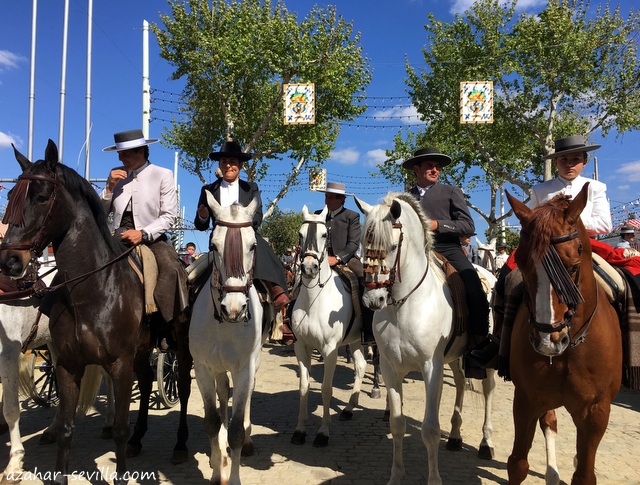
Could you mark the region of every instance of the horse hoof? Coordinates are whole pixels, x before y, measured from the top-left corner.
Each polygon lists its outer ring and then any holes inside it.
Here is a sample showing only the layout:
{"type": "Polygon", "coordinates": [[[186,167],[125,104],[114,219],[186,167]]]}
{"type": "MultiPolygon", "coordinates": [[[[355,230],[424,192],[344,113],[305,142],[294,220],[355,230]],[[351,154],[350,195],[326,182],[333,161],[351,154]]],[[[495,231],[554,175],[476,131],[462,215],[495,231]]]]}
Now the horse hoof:
{"type": "Polygon", "coordinates": [[[186,449],[174,449],[172,455],[171,462],[173,465],[177,465],[188,461],[188,450],[186,449]]]}
{"type": "Polygon", "coordinates": [[[255,448],[252,442],[248,443],[244,443],[241,450],[241,456],[245,457],[252,456],[255,452],[255,448]]]}
{"type": "Polygon", "coordinates": [[[462,448],[462,439],[458,438],[458,439],[449,438],[446,445],[446,449],[449,451],[460,451],[462,448]]]}
{"type": "Polygon", "coordinates": [[[494,458],[495,453],[494,452],[494,448],[486,445],[481,445],[478,451],[478,456],[480,459],[489,460],[493,460],[494,458]]]}
{"type": "Polygon", "coordinates": [[[340,413],[339,420],[340,421],[348,421],[352,420],[353,416],[353,412],[344,410],[340,413]]]}
{"type": "Polygon", "coordinates": [[[113,439],[113,428],[110,426],[106,426],[102,428],[101,437],[101,439],[106,440],[113,439]]]}
{"type": "Polygon", "coordinates": [[[383,421],[388,422],[389,422],[390,416],[390,412],[389,410],[385,410],[383,417],[383,421]]]}
{"type": "Polygon", "coordinates": [[[373,389],[371,392],[370,397],[373,399],[380,399],[381,397],[381,393],[380,389],[373,389]]]}
{"type": "Polygon", "coordinates": [[[291,441],[292,444],[297,445],[302,445],[305,443],[306,439],[306,432],[296,430],[293,435],[291,441]]]}
{"type": "Polygon", "coordinates": [[[39,445],[48,445],[52,444],[56,442],[56,438],[55,434],[51,433],[52,432],[44,431],[39,440],[39,445]]]}
{"type": "Polygon", "coordinates": [[[317,434],[315,440],[314,438],[313,446],[316,447],[327,447],[329,443],[329,436],[328,436],[321,434],[317,434]]]}
{"type": "Polygon", "coordinates": [[[142,446],[141,444],[135,444],[127,443],[126,450],[126,458],[131,458],[139,456],[141,452],[142,446]]]}

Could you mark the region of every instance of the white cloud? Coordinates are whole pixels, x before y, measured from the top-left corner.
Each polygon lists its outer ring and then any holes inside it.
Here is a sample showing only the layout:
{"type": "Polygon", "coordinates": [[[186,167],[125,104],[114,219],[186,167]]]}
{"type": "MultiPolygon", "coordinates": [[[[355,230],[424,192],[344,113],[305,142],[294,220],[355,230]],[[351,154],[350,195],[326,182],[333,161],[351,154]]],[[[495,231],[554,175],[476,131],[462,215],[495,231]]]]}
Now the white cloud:
{"type": "Polygon", "coordinates": [[[623,165],[614,172],[617,174],[621,174],[627,182],[636,182],[640,181],[640,160],[623,164],[623,165]]]}
{"type": "MultiPolygon", "coordinates": [[[[533,8],[543,7],[547,5],[547,0],[519,0],[517,4],[516,11],[526,11],[533,8]]],[[[475,0],[454,0],[451,5],[450,12],[452,14],[458,13],[462,13],[470,8],[475,2],[475,0]]]]}
{"type": "Polygon", "coordinates": [[[414,105],[408,106],[399,105],[382,110],[375,111],[373,115],[378,121],[399,121],[404,124],[412,124],[421,123],[420,117],[417,110],[414,105]]]}
{"type": "Polygon", "coordinates": [[[372,150],[369,150],[366,154],[365,166],[375,167],[380,164],[384,163],[387,159],[386,150],[382,149],[376,149],[372,150]]]}
{"type": "Polygon", "coordinates": [[[330,159],[338,163],[346,165],[352,165],[357,163],[360,157],[360,153],[356,149],[352,148],[348,148],[340,150],[335,150],[330,153],[330,159]]]}
{"type": "Polygon", "coordinates": [[[21,146],[21,139],[13,135],[5,133],[0,131],[0,149],[7,148],[5,147],[10,147],[12,143],[17,147],[21,146]]]}
{"type": "Polygon", "coordinates": [[[620,185],[616,188],[620,191],[625,191],[629,190],[631,186],[629,185],[620,185]]]}
{"type": "Polygon", "coordinates": [[[26,59],[20,56],[9,51],[0,49],[0,71],[4,70],[18,67],[19,62],[26,59]]]}

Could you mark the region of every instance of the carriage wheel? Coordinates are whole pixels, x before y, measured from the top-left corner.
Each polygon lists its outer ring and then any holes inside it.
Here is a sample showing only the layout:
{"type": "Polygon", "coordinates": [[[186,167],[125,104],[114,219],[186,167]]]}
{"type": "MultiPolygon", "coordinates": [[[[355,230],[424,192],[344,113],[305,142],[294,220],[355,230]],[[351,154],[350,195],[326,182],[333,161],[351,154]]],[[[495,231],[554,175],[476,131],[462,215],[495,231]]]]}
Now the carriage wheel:
{"type": "Polygon", "coordinates": [[[157,363],[157,376],[158,394],[160,402],[165,408],[170,408],[174,406],[179,402],[178,385],[178,362],[176,352],[173,350],[165,353],[158,352],[157,363]]]}
{"type": "Polygon", "coordinates": [[[55,371],[51,357],[50,352],[46,349],[35,349],[31,351],[30,364],[32,370],[34,386],[31,396],[36,403],[41,406],[48,407],[56,406],[59,399],[55,371]]]}

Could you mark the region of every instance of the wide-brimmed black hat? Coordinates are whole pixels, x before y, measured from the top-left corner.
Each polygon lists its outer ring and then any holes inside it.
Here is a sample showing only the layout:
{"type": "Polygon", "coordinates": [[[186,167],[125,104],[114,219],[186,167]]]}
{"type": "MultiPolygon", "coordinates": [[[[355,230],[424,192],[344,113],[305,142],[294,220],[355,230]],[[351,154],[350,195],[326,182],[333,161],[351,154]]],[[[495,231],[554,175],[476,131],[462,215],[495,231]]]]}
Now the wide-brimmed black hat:
{"type": "Polygon", "coordinates": [[[103,149],[104,152],[115,151],[121,151],[140,147],[158,142],[158,139],[145,139],[142,130],[138,129],[114,133],[115,145],[109,146],[103,149]]]}
{"type": "Polygon", "coordinates": [[[555,148],[555,152],[544,157],[544,159],[548,159],[555,158],[559,156],[577,152],[587,152],[598,149],[602,145],[586,145],[584,137],[577,135],[559,139],[554,141],[555,148]]]}
{"type": "Polygon", "coordinates": [[[442,154],[435,148],[425,148],[414,151],[412,158],[407,159],[402,163],[402,167],[408,170],[412,170],[413,166],[427,160],[434,161],[438,163],[440,167],[446,166],[452,162],[452,159],[448,155],[442,154]]]}
{"type": "Polygon", "coordinates": [[[222,146],[218,152],[213,152],[209,154],[209,159],[217,161],[224,157],[229,157],[236,158],[241,161],[247,161],[251,159],[252,155],[248,153],[243,152],[240,146],[237,142],[233,141],[225,141],[222,146]]]}
{"type": "Polygon", "coordinates": [[[497,248],[502,248],[502,247],[506,248],[507,246],[506,240],[500,240],[497,245],[497,248]]]}

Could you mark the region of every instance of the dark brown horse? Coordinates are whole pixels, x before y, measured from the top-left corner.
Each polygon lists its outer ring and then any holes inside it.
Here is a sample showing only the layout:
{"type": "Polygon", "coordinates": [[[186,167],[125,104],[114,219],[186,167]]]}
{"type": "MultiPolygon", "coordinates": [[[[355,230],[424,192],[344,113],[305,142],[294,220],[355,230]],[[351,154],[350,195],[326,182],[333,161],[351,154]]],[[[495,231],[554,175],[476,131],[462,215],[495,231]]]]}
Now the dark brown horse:
{"type": "MultiPolygon", "coordinates": [[[[531,210],[508,193],[508,199],[522,225],[521,240],[515,257],[523,278],[524,300],[518,311],[511,339],[510,372],[515,388],[513,408],[515,435],[512,453],[508,460],[509,483],[520,483],[525,480],[529,467],[527,458],[538,420],[547,440],[552,440],[557,428],[555,409],[563,405],[571,415],[577,430],[575,469],[571,484],[596,484],[596,478],[594,470],[596,451],[608,425],[611,403],[621,386],[622,354],[621,334],[617,314],[594,277],[589,237],[579,217],[587,202],[588,183],[573,200],[566,196],[557,196],[545,204],[531,210]]],[[[559,483],[558,471],[550,461],[546,475],[547,483],[559,483]]]]}
{"type": "MultiPolygon", "coordinates": [[[[50,330],[53,344],[58,356],[56,373],[60,402],[60,423],[57,435],[58,448],[55,483],[67,483],[69,451],[74,429],[74,417],[81,378],[87,364],[101,365],[113,380],[115,407],[113,435],[116,445],[116,476],[114,484],[127,484],[125,454],[136,454],[141,448],[140,440],[146,431],[149,398],[154,377],[149,362],[153,339],[144,312],[143,287],[124,248],[111,237],[100,200],[91,185],[71,169],[59,163],[57,147],[50,139],[45,152],[45,159],[33,163],[13,148],[23,171],[10,195],[5,217],[10,226],[0,247],[0,268],[8,275],[18,277],[27,272],[32,263],[49,243],[53,245],[58,272],[52,287],[59,287],[51,297],[50,330]],[[140,409],[134,432],[127,450],[127,441],[130,435],[129,410],[134,370],[137,376],[140,392],[140,409]]],[[[187,338],[179,336],[179,367],[187,370],[179,373],[180,384],[181,418],[175,453],[181,453],[186,459],[186,407],[189,394],[191,357],[186,346],[187,338]]],[[[184,336],[188,331],[186,326],[177,330],[184,336]]]]}

